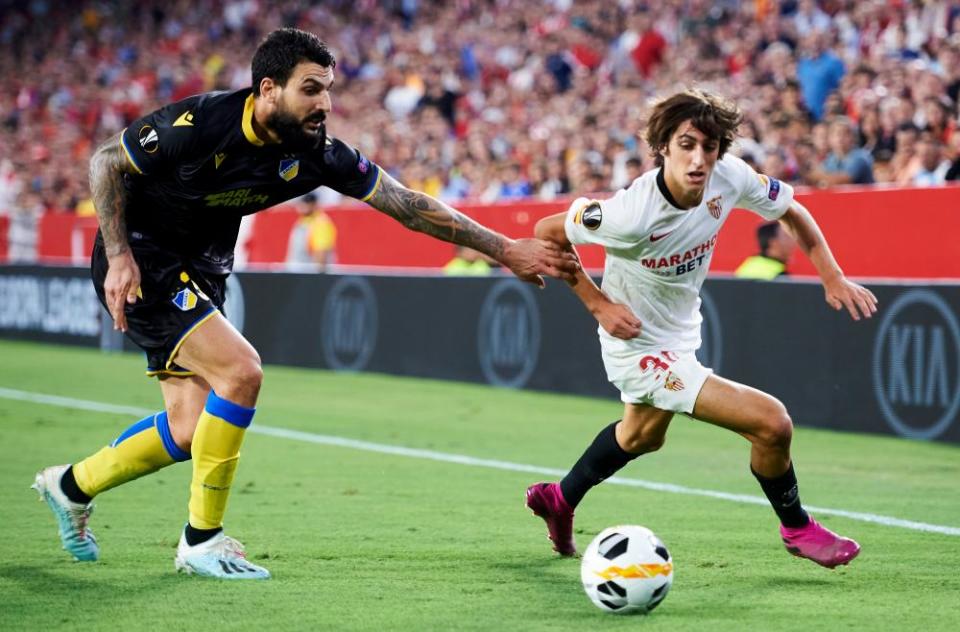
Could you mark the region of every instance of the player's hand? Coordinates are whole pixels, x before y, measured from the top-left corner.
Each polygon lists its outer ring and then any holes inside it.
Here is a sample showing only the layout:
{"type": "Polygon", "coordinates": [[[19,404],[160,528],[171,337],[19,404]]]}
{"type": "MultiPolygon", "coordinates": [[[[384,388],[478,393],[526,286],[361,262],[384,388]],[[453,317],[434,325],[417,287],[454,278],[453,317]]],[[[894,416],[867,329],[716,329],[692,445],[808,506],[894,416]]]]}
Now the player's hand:
{"type": "Polygon", "coordinates": [[[603,329],[609,334],[617,338],[627,340],[637,337],[641,330],[641,322],[628,306],[618,303],[607,302],[593,310],[594,315],[603,329]]]}
{"type": "Polygon", "coordinates": [[[862,317],[869,318],[877,311],[877,298],[871,291],[856,283],[852,282],[842,276],[835,280],[824,284],[826,302],[837,311],[845,308],[856,322],[862,317]]]}
{"type": "Polygon", "coordinates": [[[513,241],[505,248],[502,262],[521,280],[532,283],[542,288],[545,284],[541,274],[562,279],[570,283],[574,282],[577,273],[580,269],[580,263],[576,254],[552,242],[539,239],[527,238],[513,241]]]}
{"type": "Polygon", "coordinates": [[[108,261],[109,265],[104,284],[106,302],[111,316],[114,322],[114,329],[127,332],[127,325],[125,314],[125,304],[133,304],[136,300],[141,278],[139,269],[130,251],[128,250],[120,254],[110,257],[108,261]]]}

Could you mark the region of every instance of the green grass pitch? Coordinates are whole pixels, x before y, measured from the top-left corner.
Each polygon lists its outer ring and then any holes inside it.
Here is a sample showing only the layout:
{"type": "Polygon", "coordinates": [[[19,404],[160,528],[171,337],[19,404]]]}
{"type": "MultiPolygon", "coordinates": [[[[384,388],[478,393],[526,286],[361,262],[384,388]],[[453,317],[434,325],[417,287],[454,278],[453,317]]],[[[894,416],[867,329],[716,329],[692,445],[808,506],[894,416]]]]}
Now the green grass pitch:
{"type": "MultiPolygon", "coordinates": [[[[186,515],[190,465],[175,466],[102,495],[91,523],[102,546],[100,563],[74,564],[60,548],[53,517],[28,486],[39,467],[77,460],[109,442],[137,417],[12,399],[11,391],[38,393],[159,411],[159,388],[143,375],[141,357],[33,344],[0,342],[0,410],[0,502],[3,530],[0,540],[0,630],[104,629],[233,630],[608,630],[960,630],[960,537],[823,515],[821,522],[860,541],[864,550],[852,566],[830,571],[788,555],[779,541],[774,513],[763,506],[607,484],[593,490],[577,511],[577,545],[582,549],[604,527],[625,523],[648,525],[667,543],[677,565],[672,591],[659,609],[647,617],[618,617],[599,612],[581,592],[578,560],[560,559],[550,550],[543,524],[523,507],[523,489],[543,476],[248,433],[226,520],[227,531],[245,543],[249,556],[275,574],[268,582],[229,583],[177,575],[172,567],[175,546],[186,515]]],[[[600,427],[619,416],[619,402],[375,375],[351,375],[268,366],[255,425],[556,469],[569,468],[600,427]]],[[[960,528],[960,447],[798,428],[793,445],[804,504],[960,528]]],[[[677,416],[663,450],[633,462],[620,476],[738,494],[761,495],[747,468],[748,444],[733,434],[677,416]]]]}

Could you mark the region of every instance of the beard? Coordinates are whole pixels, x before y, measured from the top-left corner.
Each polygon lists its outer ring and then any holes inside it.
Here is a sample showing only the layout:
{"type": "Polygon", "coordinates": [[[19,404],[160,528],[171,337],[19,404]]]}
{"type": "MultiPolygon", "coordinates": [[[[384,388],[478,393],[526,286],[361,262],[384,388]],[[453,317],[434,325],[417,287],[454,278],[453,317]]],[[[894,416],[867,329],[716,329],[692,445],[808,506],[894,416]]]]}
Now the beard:
{"type": "Polygon", "coordinates": [[[301,120],[281,107],[277,107],[275,111],[271,113],[266,122],[266,126],[270,129],[280,138],[281,144],[290,149],[297,151],[304,151],[313,150],[324,145],[326,137],[326,133],[324,121],[326,115],[322,112],[307,117],[301,120]],[[305,127],[306,123],[319,120],[319,126],[317,132],[309,132],[305,127]]]}

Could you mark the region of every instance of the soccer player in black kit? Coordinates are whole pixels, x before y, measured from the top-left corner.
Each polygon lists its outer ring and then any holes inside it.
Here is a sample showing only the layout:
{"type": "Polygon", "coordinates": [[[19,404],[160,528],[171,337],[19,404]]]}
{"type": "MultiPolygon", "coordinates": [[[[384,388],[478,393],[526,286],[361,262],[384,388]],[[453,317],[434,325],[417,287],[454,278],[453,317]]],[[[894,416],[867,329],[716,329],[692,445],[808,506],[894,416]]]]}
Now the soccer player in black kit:
{"type": "Polygon", "coordinates": [[[165,409],[124,429],[113,443],[79,462],[42,469],[33,484],[57,517],[62,546],[79,561],[93,561],[99,558],[99,546],[87,525],[95,495],[179,461],[194,460],[188,515],[174,563],[179,571],[228,579],[266,579],[270,572],[246,559],[241,544],[223,533],[222,522],[244,434],[252,419],[263,376],[258,353],[220,313],[241,218],[324,186],[363,201],[414,230],[483,252],[505,265],[521,279],[542,285],[541,273],[571,280],[578,268],[576,257],[547,242],[533,239],[512,240],[491,231],[430,196],[406,188],[349,145],[326,134],[324,121],[330,109],[336,59],[315,35],[289,27],[272,32],[260,44],[252,60],[253,89],[196,95],[142,117],[98,148],[90,163],[90,183],[100,225],[92,258],[94,286],[115,324],[146,352],[148,375],[158,376],[165,409]]]}

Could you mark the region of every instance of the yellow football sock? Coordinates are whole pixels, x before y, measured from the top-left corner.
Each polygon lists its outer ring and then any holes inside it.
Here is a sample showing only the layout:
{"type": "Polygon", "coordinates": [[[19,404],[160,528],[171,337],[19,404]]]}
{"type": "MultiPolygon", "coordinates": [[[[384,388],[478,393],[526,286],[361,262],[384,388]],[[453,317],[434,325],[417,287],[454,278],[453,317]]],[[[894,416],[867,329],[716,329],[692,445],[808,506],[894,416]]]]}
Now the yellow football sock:
{"type": "Polygon", "coordinates": [[[189,506],[189,524],[196,529],[212,529],[221,527],[245,432],[252,420],[255,409],[244,407],[221,398],[211,391],[199,420],[192,444],[193,468],[189,506]]]}
{"type": "Polygon", "coordinates": [[[93,497],[102,492],[160,469],[176,462],[190,459],[190,454],[182,450],[176,445],[171,436],[166,412],[160,412],[137,422],[122,433],[113,443],[74,465],[73,470],[78,487],[89,496],[93,497]]]}

